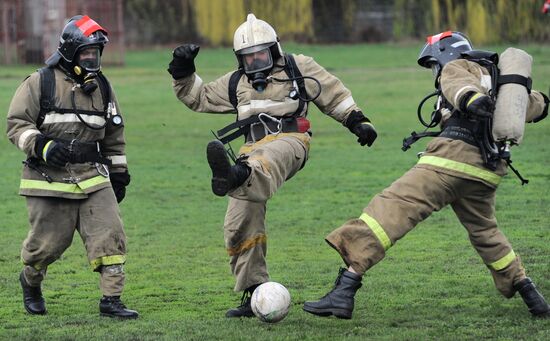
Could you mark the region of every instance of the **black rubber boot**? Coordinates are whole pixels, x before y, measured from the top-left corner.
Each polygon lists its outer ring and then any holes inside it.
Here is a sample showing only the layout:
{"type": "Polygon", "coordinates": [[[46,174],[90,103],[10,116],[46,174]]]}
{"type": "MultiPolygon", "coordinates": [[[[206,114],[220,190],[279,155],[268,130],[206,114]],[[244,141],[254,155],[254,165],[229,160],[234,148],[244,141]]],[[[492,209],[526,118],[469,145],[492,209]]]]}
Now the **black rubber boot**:
{"type": "Polygon", "coordinates": [[[535,317],[550,318],[550,306],[545,300],[543,296],[538,291],[531,279],[527,277],[521,281],[515,284],[514,287],[521,296],[528,308],[530,313],[535,317]]]}
{"type": "Polygon", "coordinates": [[[103,296],[100,300],[99,308],[101,316],[123,319],[136,319],[139,315],[137,311],[128,309],[126,307],[121,300],[119,296],[103,296]]]}
{"type": "Polygon", "coordinates": [[[241,300],[241,305],[235,308],[230,309],[227,311],[225,316],[229,318],[240,317],[255,317],[251,307],[251,297],[253,292],[258,285],[256,285],[246,289],[243,293],[241,300]]]}
{"type": "Polygon", "coordinates": [[[36,287],[30,286],[26,281],[24,277],[23,270],[20,274],[20,280],[21,286],[23,290],[23,300],[24,306],[27,312],[34,315],[43,315],[47,313],[45,302],[42,293],[40,286],[36,287]]]}
{"type": "Polygon", "coordinates": [[[338,318],[347,319],[351,319],[354,306],[354,297],[358,289],[362,286],[361,282],[362,276],[351,272],[341,267],[333,289],[327,294],[317,301],[307,301],[304,303],[303,310],[312,314],[320,316],[328,316],[333,315],[338,318]]]}
{"type": "Polygon", "coordinates": [[[224,196],[231,190],[238,187],[244,183],[250,174],[250,168],[245,164],[238,161],[235,165],[231,165],[231,164],[223,143],[218,140],[215,140],[208,143],[207,148],[207,159],[212,172],[212,189],[213,193],[219,196],[224,196]]]}

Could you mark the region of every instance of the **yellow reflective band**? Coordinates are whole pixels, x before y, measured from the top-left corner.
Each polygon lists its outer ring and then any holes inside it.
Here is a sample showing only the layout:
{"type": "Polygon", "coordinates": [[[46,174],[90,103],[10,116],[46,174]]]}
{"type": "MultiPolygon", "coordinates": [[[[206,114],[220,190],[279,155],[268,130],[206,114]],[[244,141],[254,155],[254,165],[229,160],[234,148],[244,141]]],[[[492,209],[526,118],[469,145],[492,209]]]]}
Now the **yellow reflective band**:
{"type": "Polygon", "coordinates": [[[464,163],[459,162],[439,157],[433,156],[423,156],[419,159],[418,164],[427,164],[455,171],[473,176],[479,178],[488,182],[495,185],[499,184],[501,180],[501,176],[489,171],[464,163]]]}
{"type": "Polygon", "coordinates": [[[473,95],[469,100],[466,106],[471,106],[469,105],[473,103],[471,102],[473,102],[478,98],[482,96],[482,94],[481,93],[477,93],[473,95]]]}
{"type": "Polygon", "coordinates": [[[54,140],[49,140],[51,141],[47,142],[42,151],[42,155],[45,162],[47,162],[46,158],[47,156],[47,151],[49,147],[53,141],[54,140]]]}
{"type": "Polygon", "coordinates": [[[34,189],[54,191],[67,193],[71,193],[84,194],[83,190],[75,184],[73,184],[54,182],[50,183],[46,181],[38,180],[34,180],[22,179],[20,185],[20,189],[34,189]]]}
{"type": "Polygon", "coordinates": [[[242,243],[232,248],[227,248],[228,255],[231,256],[237,255],[256,246],[257,245],[265,244],[268,237],[264,234],[260,234],[256,236],[248,239],[247,239],[242,243]]]}
{"type": "Polygon", "coordinates": [[[385,250],[387,250],[392,246],[391,241],[379,223],[373,218],[364,212],[359,218],[360,219],[364,221],[371,229],[377,237],[381,243],[385,250]]]}
{"type": "Polygon", "coordinates": [[[82,189],[86,189],[102,183],[109,182],[109,179],[100,175],[95,177],[94,177],[78,183],[78,186],[82,189]]]}
{"type": "Polygon", "coordinates": [[[97,258],[91,261],[90,262],[90,266],[91,264],[93,270],[95,270],[101,266],[104,265],[109,265],[124,264],[126,261],[126,256],[124,255],[114,255],[110,256],[105,256],[97,258]]]}
{"type": "Polygon", "coordinates": [[[512,249],[508,254],[495,262],[489,264],[490,267],[497,271],[501,270],[505,268],[509,265],[516,259],[516,255],[514,251],[512,249]]]}
{"type": "Polygon", "coordinates": [[[85,189],[107,182],[109,182],[109,179],[99,175],[84,181],[77,184],[54,182],[50,183],[46,181],[40,180],[36,180],[22,179],[20,185],[20,189],[33,189],[54,191],[68,193],[79,194],[83,194],[85,189]]]}

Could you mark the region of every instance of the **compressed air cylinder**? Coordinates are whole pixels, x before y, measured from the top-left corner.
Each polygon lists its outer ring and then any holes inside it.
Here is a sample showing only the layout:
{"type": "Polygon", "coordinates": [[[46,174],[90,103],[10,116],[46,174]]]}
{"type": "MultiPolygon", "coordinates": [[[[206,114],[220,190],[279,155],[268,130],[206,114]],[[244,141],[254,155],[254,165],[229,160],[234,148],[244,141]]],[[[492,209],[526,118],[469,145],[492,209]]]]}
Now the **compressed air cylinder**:
{"type": "MultiPolygon", "coordinates": [[[[508,142],[511,144],[520,144],[522,140],[525,126],[526,113],[528,105],[529,96],[527,88],[522,85],[514,83],[507,83],[499,87],[494,115],[492,134],[495,141],[504,142],[508,142]]],[[[514,48],[508,48],[501,54],[499,63],[500,75],[508,75],[515,74],[527,77],[531,77],[532,58],[529,54],[522,50],[514,48]]]]}

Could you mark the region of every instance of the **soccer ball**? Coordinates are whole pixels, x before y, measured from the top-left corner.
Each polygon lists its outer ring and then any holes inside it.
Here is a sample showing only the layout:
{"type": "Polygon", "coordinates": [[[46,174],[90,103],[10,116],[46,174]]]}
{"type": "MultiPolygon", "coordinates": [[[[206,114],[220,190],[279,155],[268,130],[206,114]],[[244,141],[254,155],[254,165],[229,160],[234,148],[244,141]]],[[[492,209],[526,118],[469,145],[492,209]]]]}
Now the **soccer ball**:
{"type": "Polygon", "coordinates": [[[285,318],[289,311],[291,300],[289,292],[284,286],[276,282],[266,282],[257,287],[254,291],[251,298],[251,306],[254,313],[261,321],[269,323],[275,323],[280,321],[285,318]]]}

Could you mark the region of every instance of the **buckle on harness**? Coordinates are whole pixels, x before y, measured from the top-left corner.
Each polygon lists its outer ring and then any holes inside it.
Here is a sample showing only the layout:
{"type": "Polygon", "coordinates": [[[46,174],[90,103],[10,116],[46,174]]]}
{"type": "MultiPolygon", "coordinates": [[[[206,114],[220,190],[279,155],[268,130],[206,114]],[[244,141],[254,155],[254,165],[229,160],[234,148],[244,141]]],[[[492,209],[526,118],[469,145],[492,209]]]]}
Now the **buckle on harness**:
{"type": "Polygon", "coordinates": [[[282,119],[278,119],[269,115],[265,113],[259,113],[258,116],[258,122],[250,124],[250,137],[253,143],[259,140],[268,135],[276,135],[282,132],[282,119]],[[270,122],[276,124],[275,130],[270,129],[270,122]],[[263,132],[257,135],[257,128],[255,127],[263,128],[263,132]]]}

